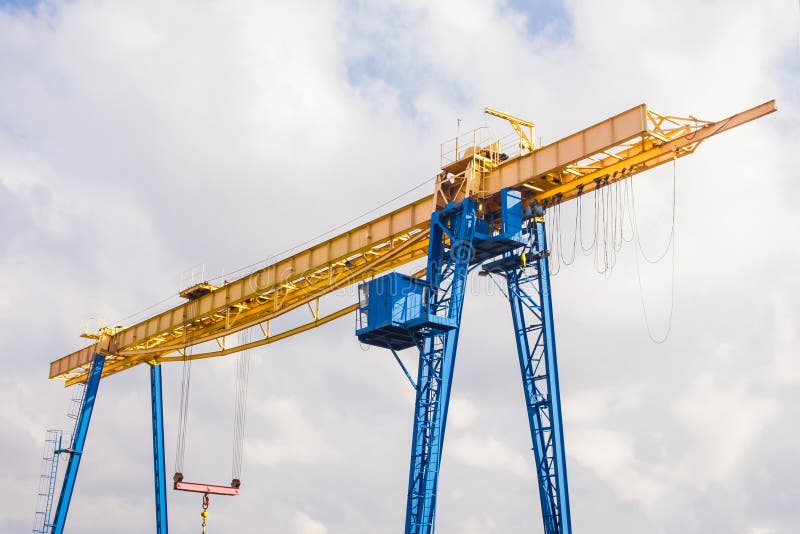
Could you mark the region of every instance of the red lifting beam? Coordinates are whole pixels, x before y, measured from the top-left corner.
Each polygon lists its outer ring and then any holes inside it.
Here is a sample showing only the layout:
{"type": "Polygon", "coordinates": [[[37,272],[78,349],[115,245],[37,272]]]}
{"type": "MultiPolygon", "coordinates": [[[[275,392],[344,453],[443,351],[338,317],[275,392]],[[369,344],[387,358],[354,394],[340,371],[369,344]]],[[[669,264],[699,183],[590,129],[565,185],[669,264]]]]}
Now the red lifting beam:
{"type": "Polygon", "coordinates": [[[236,479],[232,481],[230,486],[216,485],[200,483],[184,482],[182,473],[176,473],[174,477],[174,489],[184,491],[209,494],[235,496],[239,495],[240,480],[236,479]]]}

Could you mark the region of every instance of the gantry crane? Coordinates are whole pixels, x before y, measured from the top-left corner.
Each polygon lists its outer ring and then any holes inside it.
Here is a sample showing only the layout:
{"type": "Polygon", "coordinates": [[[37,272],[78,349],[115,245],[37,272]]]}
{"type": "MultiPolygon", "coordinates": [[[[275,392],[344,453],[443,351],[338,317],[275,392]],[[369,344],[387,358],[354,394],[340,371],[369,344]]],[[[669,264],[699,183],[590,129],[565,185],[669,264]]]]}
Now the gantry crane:
{"type": "MultiPolygon", "coordinates": [[[[358,340],[390,350],[402,365],[396,351],[415,347],[420,353],[416,380],[405,370],[416,392],[405,528],[406,534],[433,533],[438,481],[466,279],[471,271],[503,279],[510,307],[531,432],[545,534],[571,533],[569,500],[544,215],[545,210],[693,152],[703,140],[777,110],[773,100],[716,122],[659,114],[642,104],[546,146],[535,146],[533,123],[487,107],[487,113],[508,121],[518,136],[509,148],[475,130],[443,145],[441,167],[433,194],[219,286],[204,281],[180,292],[186,302],[132,325],[104,328],[92,334],[93,344],[50,363],[49,378],[84,387],[74,435],[65,447],[51,437],[53,462],[66,453],[68,463],[54,517],[46,509],[41,532],[63,533],[100,379],[145,363],[150,369],[157,533],[167,533],[167,513],[161,363],[220,357],[290,337],[356,312],[358,340]],[[335,290],[359,283],[359,301],[343,308],[323,312],[321,298],[335,290]],[[308,320],[274,332],[271,320],[304,306],[311,312],[308,320]],[[260,338],[234,346],[226,344],[229,335],[251,328],[259,328],[260,338]],[[413,276],[392,272],[396,267],[427,257],[427,268],[413,276]]],[[[50,502],[54,485],[49,478],[50,502]]]]}

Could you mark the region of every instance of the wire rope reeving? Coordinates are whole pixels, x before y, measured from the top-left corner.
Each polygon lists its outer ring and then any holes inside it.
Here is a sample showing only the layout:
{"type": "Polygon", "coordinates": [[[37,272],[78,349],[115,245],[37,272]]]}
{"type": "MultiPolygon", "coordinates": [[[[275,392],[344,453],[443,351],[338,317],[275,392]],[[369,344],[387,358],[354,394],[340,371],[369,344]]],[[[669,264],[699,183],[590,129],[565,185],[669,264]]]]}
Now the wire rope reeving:
{"type": "Polygon", "coordinates": [[[632,218],[631,217],[628,199],[630,188],[630,180],[623,180],[623,201],[621,227],[621,238],[626,243],[631,243],[635,238],[635,230],[632,218]],[[624,232],[625,215],[627,214],[627,218],[630,229],[630,237],[626,238],[624,232]]]}
{"type": "Polygon", "coordinates": [[[593,222],[594,228],[593,253],[593,266],[596,273],[603,275],[607,275],[609,271],[608,240],[607,194],[602,181],[599,179],[595,180],[594,199],[594,211],[593,222]]]}
{"type": "MultiPolygon", "coordinates": [[[[248,382],[249,383],[250,364],[251,350],[243,350],[238,353],[237,357],[235,379],[234,410],[233,452],[232,467],[232,484],[237,486],[241,478],[241,470],[244,452],[244,433],[246,417],[248,382]]],[[[252,332],[249,328],[239,332],[239,346],[248,344],[252,338],[252,332]]]]}
{"type": "MultiPolygon", "coordinates": [[[[638,228],[635,219],[635,207],[633,220],[637,244],[635,248],[635,260],[637,277],[640,293],[640,300],[641,304],[648,336],[652,342],[659,344],[663,344],[668,338],[671,332],[674,308],[675,296],[675,286],[676,274],[675,276],[676,258],[675,230],[676,222],[676,199],[677,195],[676,178],[676,158],[673,159],[673,191],[672,214],[672,226],[667,247],[657,260],[651,261],[646,257],[639,243],[638,228]],[[672,253],[671,264],[671,273],[670,304],[667,322],[667,326],[663,336],[657,337],[653,335],[646,307],[644,292],[639,262],[639,251],[644,259],[650,263],[658,263],[664,258],[671,248],[672,253]]],[[[633,198],[633,187],[631,183],[632,200],[633,198]]],[[[634,205],[633,200],[630,204],[634,205]]]]}
{"type": "MultiPolygon", "coordinates": [[[[188,421],[188,408],[190,393],[192,360],[191,355],[192,349],[190,337],[190,329],[191,325],[185,324],[183,331],[184,342],[181,390],[178,419],[178,427],[175,462],[175,473],[183,473],[184,462],[188,421]]],[[[197,306],[197,301],[190,301],[185,309],[184,323],[188,320],[188,315],[194,316],[197,306]]]]}
{"type": "Polygon", "coordinates": [[[551,253],[550,272],[550,276],[557,276],[561,269],[561,264],[559,254],[559,236],[556,230],[557,227],[556,222],[558,215],[557,204],[544,208],[545,226],[545,233],[552,237],[549,244],[550,250],[554,252],[554,254],[551,253]]]}
{"type": "Polygon", "coordinates": [[[576,199],[576,213],[571,256],[568,261],[563,247],[564,233],[560,201],[545,209],[547,234],[551,236],[550,249],[555,252],[551,255],[551,276],[559,273],[562,265],[570,265],[574,261],[578,241],[584,257],[593,254],[593,268],[599,274],[610,277],[624,244],[634,242],[637,278],[640,294],[640,301],[644,315],[648,335],[652,341],[659,344],[665,342],[671,330],[675,297],[676,264],[675,239],[677,191],[676,180],[676,158],[673,158],[673,192],[670,234],[665,249],[654,258],[647,255],[642,245],[638,227],[632,174],[612,182],[596,179],[593,193],[592,240],[588,247],[585,242],[583,224],[583,188],[579,189],[576,199]],[[657,338],[653,333],[647,313],[639,262],[639,252],[647,263],[660,263],[671,249],[672,253],[670,300],[667,329],[663,336],[657,338]],[[626,236],[626,222],[628,232],[626,236]]]}
{"type": "Polygon", "coordinates": [[[577,230],[578,222],[577,217],[579,212],[576,206],[576,215],[573,228],[572,250],[568,260],[564,252],[563,244],[564,240],[564,232],[562,226],[562,203],[557,204],[557,220],[558,246],[559,262],[567,267],[574,263],[577,250],[577,230]]]}
{"type": "MultiPolygon", "coordinates": [[[[584,244],[583,235],[583,219],[582,196],[580,193],[577,199],[578,203],[577,209],[580,213],[579,220],[580,225],[578,230],[575,231],[579,233],[581,249],[585,257],[591,254],[596,242],[596,227],[594,227],[595,232],[592,237],[592,242],[587,248],[584,244]]],[[[596,188],[593,193],[596,197],[596,188]]]]}
{"type": "Polygon", "coordinates": [[[656,259],[650,259],[644,250],[641,244],[640,235],[638,229],[637,217],[633,176],[629,177],[630,185],[632,217],[633,227],[637,248],[641,253],[644,260],[649,263],[659,263],[666,255],[669,251],[674,239],[675,230],[676,196],[676,158],[673,158],[673,191],[672,214],[672,220],[671,229],[667,243],[664,249],[656,259]]]}
{"type": "Polygon", "coordinates": [[[596,184],[594,202],[594,237],[592,245],[587,248],[581,243],[582,250],[586,256],[594,250],[593,264],[596,272],[609,278],[617,264],[619,255],[625,242],[629,242],[624,233],[625,215],[625,189],[622,185],[622,193],[619,181],[612,182],[597,180],[596,184]]]}
{"type": "MultiPolygon", "coordinates": [[[[611,268],[610,264],[614,261],[609,258],[608,241],[609,222],[608,205],[608,189],[604,187],[599,190],[598,231],[602,238],[602,247],[596,250],[596,258],[598,255],[601,262],[598,272],[601,274],[608,275],[611,268]]],[[[597,185],[601,188],[601,183],[597,185]]]]}
{"type": "Polygon", "coordinates": [[[618,245],[617,235],[617,231],[619,227],[619,197],[618,182],[611,182],[605,189],[605,215],[606,219],[605,224],[605,230],[607,235],[605,241],[607,251],[608,263],[607,276],[610,276],[616,266],[618,257],[618,253],[621,249],[621,241],[618,245]]]}
{"type": "Polygon", "coordinates": [[[178,431],[177,442],[175,446],[175,473],[183,473],[183,461],[186,450],[186,430],[188,421],[189,399],[189,391],[191,383],[192,373],[191,345],[189,341],[189,330],[188,317],[194,307],[194,302],[190,302],[185,309],[183,319],[184,323],[183,338],[183,366],[181,376],[181,397],[178,406],[178,431]]]}

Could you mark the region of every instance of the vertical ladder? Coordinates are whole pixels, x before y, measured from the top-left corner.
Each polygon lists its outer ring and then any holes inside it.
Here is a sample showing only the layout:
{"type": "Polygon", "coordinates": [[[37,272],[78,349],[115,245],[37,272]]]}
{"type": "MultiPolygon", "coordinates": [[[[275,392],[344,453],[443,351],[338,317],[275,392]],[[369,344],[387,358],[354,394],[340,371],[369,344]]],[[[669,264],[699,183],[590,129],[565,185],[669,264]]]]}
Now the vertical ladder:
{"type": "Polygon", "coordinates": [[[59,453],[61,448],[62,430],[49,429],[47,433],[42,456],[41,469],[34,522],[32,534],[50,534],[52,527],[51,516],[58,469],[59,453]]]}
{"type": "Polygon", "coordinates": [[[68,436],[66,450],[74,450],[74,442],[78,421],[86,392],[86,382],[81,382],[76,384],[72,388],[72,394],[69,406],[67,412],[67,417],[74,422],[71,424],[72,430],[68,436]]]}
{"type": "Polygon", "coordinates": [[[72,393],[66,415],[72,422],[72,431],[64,441],[63,431],[54,429],[47,430],[42,459],[41,472],[32,534],[51,534],[53,526],[52,515],[55,489],[58,476],[58,470],[60,455],[65,452],[74,449],[74,441],[78,422],[86,391],[86,383],[79,383],[72,387],[72,393]],[[62,446],[66,440],[66,447],[62,446]]]}

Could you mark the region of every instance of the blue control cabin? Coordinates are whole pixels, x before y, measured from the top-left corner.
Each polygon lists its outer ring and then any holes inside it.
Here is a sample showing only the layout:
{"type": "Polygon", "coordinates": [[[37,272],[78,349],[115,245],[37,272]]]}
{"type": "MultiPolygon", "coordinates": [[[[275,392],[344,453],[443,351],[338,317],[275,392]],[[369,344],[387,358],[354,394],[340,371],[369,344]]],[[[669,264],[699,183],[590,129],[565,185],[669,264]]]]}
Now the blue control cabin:
{"type": "Polygon", "coordinates": [[[360,342],[367,344],[395,350],[402,350],[416,345],[415,333],[424,328],[448,330],[456,326],[454,321],[430,312],[430,287],[427,281],[399,273],[392,272],[359,285],[358,323],[356,333],[360,342]]]}
{"type": "MultiPolygon", "coordinates": [[[[437,315],[431,305],[432,289],[429,282],[399,273],[390,273],[360,284],[356,334],[360,342],[397,351],[416,346],[422,329],[447,330],[457,327],[456,321],[442,315],[437,315]]],[[[479,211],[475,227],[470,264],[474,265],[514,250],[524,245],[527,240],[523,223],[525,218],[520,192],[507,189],[500,192],[500,206],[499,219],[496,214],[482,218],[479,211]]]]}

